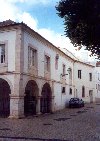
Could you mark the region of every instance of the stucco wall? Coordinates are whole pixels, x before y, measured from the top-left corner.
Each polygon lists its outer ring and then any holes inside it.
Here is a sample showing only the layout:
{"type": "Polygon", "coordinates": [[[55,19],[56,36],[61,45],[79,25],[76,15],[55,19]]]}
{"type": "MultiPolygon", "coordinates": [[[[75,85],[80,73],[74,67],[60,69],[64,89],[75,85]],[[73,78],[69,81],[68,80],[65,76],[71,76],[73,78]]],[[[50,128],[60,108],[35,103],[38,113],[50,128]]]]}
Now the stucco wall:
{"type": "MultiPolygon", "coordinates": [[[[55,110],[61,109],[65,107],[66,103],[68,103],[69,99],[74,96],[73,76],[73,60],[70,59],[66,57],[61,53],[55,49],[50,47],[45,44],[44,44],[38,40],[34,37],[25,32],[24,33],[24,73],[29,74],[28,67],[28,46],[30,45],[37,50],[38,67],[37,70],[38,74],[35,79],[37,79],[34,81],[37,81],[39,79],[38,83],[38,85],[43,85],[44,81],[43,80],[47,81],[47,80],[44,76],[45,69],[44,68],[44,57],[46,53],[49,57],[50,55],[50,72],[51,76],[49,80],[49,81],[54,82],[54,97],[55,95],[54,103],[55,101],[54,106],[55,110]],[[58,68],[56,71],[55,66],[55,60],[56,54],[59,54],[58,64],[58,68]],[[61,76],[62,72],[62,65],[65,64],[66,68],[66,70],[65,74],[68,74],[63,77],[61,76]],[[69,78],[69,75],[67,69],[70,67],[72,70],[72,80],[71,84],[69,78]],[[64,93],[63,95],[61,90],[63,86],[66,87],[66,90],[65,95],[64,93]],[[70,86],[71,86],[72,90],[72,95],[69,94],[69,90],[70,86]],[[41,84],[39,84],[39,83],[43,83],[41,84]],[[69,87],[69,83],[70,83],[70,85],[69,87]]],[[[32,79],[32,76],[29,78],[32,79]]],[[[33,76],[34,78],[34,73],[33,76]]],[[[51,88],[52,90],[52,87],[51,88]]]]}
{"type": "MultiPolygon", "coordinates": [[[[73,71],[73,61],[69,60],[71,59],[65,59],[67,58],[63,56],[58,52],[52,48],[51,48],[48,46],[47,46],[34,38],[28,34],[26,33],[24,33],[24,63],[25,61],[24,66],[24,72],[27,73],[28,73],[28,45],[30,44],[35,48],[37,49],[38,59],[38,76],[40,76],[44,77],[44,58],[45,54],[49,55],[50,57],[50,63],[51,75],[51,79],[58,81],[60,81],[61,77],[62,69],[62,64],[65,64],[66,66],[66,73],[68,73],[67,70],[70,66],[71,67],[73,71]],[[58,70],[55,69],[55,60],[56,54],[59,54],[58,66],[58,70]]],[[[69,76],[68,75],[64,76],[66,77],[66,81],[67,83],[69,82],[68,79],[69,76]]]]}
{"type": "Polygon", "coordinates": [[[74,77],[75,91],[75,93],[77,88],[77,94],[75,95],[83,99],[84,101],[89,102],[90,100],[89,94],[89,90],[93,90],[93,100],[95,96],[95,68],[81,63],[79,62],[75,62],[74,67],[74,77]],[[82,98],[82,86],[86,87],[85,88],[85,96],[86,97],[82,98]],[[81,70],[81,79],[79,78],[78,77],[78,70],[81,70]],[[92,81],[89,81],[89,73],[92,73],[92,81]]]}
{"type": "Polygon", "coordinates": [[[8,52],[7,51],[8,54],[8,62],[7,60],[8,67],[8,71],[15,71],[15,49],[16,35],[16,31],[2,31],[4,32],[0,32],[0,42],[6,42],[7,44],[7,46],[8,50],[7,48],[8,52]]]}
{"type": "Polygon", "coordinates": [[[96,89],[96,99],[98,99],[97,102],[99,100],[100,102],[100,67],[96,67],[95,70],[95,77],[96,87],[95,85],[96,89]]]}

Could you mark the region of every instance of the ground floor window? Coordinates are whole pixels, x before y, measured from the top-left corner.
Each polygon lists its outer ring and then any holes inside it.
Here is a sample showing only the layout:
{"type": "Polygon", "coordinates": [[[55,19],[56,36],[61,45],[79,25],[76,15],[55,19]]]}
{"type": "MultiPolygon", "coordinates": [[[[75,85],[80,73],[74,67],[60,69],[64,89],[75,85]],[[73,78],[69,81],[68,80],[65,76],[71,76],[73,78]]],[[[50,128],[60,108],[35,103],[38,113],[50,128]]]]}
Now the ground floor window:
{"type": "Polygon", "coordinates": [[[85,97],[85,88],[86,87],[82,86],[82,97],[85,97]]]}

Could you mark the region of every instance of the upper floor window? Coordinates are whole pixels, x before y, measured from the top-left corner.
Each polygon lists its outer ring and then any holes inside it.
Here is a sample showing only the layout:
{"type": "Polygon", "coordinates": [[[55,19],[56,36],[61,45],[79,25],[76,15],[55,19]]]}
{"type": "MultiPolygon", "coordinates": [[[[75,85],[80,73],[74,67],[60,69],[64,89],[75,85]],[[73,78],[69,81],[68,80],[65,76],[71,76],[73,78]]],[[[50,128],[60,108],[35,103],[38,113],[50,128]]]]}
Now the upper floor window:
{"type": "Polygon", "coordinates": [[[0,63],[5,63],[5,44],[0,44],[0,63]]]}
{"type": "Polygon", "coordinates": [[[55,68],[57,71],[58,67],[58,63],[59,55],[57,54],[55,58],[55,68]]]}
{"type": "Polygon", "coordinates": [[[69,94],[72,95],[72,88],[69,89],[69,94]]]}
{"type": "Polygon", "coordinates": [[[97,88],[97,83],[96,85],[96,90],[97,88]]]}
{"type": "Polygon", "coordinates": [[[37,64],[37,50],[36,50],[31,47],[29,47],[29,66],[35,66],[36,68],[37,64]]]}
{"type": "Polygon", "coordinates": [[[70,67],[68,72],[69,74],[69,79],[72,79],[72,69],[70,67]]]}
{"type": "Polygon", "coordinates": [[[100,91],[100,84],[98,84],[98,91],[100,91]]]}
{"type": "Polygon", "coordinates": [[[66,67],[63,63],[63,74],[64,76],[65,72],[66,67]]]}
{"type": "Polygon", "coordinates": [[[92,81],[92,73],[89,73],[89,81],[92,81]]]}
{"type": "Polygon", "coordinates": [[[82,79],[81,78],[81,70],[78,70],[78,78],[82,79]]]}
{"type": "Polygon", "coordinates": [[[65,87],[62,87],[62,93],[65,93],[66,91],[65,87]]]}
{"type": "Polygon", "coordinates": [[[46,55],[45,56],[45,67],[46,71],[50,71],[50,57],[46,55]]]}

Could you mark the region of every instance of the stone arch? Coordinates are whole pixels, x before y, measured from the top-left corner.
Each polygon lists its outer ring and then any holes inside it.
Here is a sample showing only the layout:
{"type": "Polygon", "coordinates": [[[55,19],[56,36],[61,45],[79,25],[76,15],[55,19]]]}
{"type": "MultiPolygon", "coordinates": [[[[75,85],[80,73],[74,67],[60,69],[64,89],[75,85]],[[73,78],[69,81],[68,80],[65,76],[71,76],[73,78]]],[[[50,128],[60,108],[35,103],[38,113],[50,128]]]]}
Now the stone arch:
{"type": "Polygon", "coordinates": [[[8,81],[7,81],[4,79],[0,78],[0,116],[4,117],[8,117],[10,114],[10,99],[11,89],[9,84],[8,81]]]}
{"type": "Polygon", "coordinates": [[[23,86],[24,90],[29,81],[33,81],[36,82],[37,86],[39,86],[37,79],[36,79],[29,77],[26,79],[24,79],[24,80],[23,86]]]}
{"type": "Polygon", "coordinates": [[[9,84],[11,92],[10,94],[14,93],[13,92],[13,85],[10,80],[6,77],[4,76],[0,76],[0,79],[5,79],[3,80],[7,81],[8,85],[9,84]]]}
{"type": "Polygon", "coordinates": [[[38,85],[37,85],[36,81],[32,80],[29,80],[26,85],[25,90],[24,105],[24,114],[27,116],[31,115],[35,115],[36,114],[37,100],[39,93],[38,85]]]}
{"type": "Polygon", "coordinates": [[[41,97],[40,108],[40,112],[44,114],[45,113],[50,113],[51,111],[51,105],[52,95],[51,88],[49,83],[45,83],[42,88],[41,97]]]}

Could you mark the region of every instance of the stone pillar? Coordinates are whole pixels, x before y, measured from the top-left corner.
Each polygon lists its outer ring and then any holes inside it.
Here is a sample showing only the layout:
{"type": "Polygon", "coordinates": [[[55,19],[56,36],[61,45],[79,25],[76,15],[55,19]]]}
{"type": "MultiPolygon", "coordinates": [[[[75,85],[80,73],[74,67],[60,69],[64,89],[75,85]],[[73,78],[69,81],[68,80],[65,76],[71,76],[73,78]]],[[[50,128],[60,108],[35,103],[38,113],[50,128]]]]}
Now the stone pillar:
{"type": "Polygon", "coordinates": [[[40,104],[41,96],[38,96],[37,99],[37,103],[36,112],[39,116],[41,114],[40,109],[40,104]]]}
{"type": "Polygon", "coordinates": [[[53,113],[55,111],[54,104],[54,97],[56,96],[52,96],[51,99],[51,112],[53,113]]]}
{"type": "Polygon", "coordinates": [[[10,114],[9,118],[23,118],[24,116],[24,96],[17,96],[11,95],[10,98],[10,114]]]}

